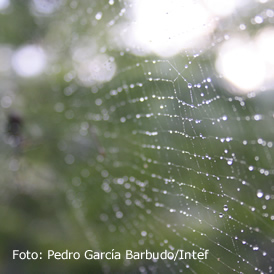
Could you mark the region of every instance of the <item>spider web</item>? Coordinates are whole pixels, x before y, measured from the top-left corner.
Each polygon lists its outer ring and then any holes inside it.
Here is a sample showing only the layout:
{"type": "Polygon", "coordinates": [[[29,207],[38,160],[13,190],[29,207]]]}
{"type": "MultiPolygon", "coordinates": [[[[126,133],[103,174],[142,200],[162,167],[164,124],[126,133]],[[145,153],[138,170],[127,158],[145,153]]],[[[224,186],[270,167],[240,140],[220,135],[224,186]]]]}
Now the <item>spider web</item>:
{"type": "MultiPolygon", "coordinates": [[[[89,180],[74,178],[83,181],[80,186],[74,188],[75,198],[80,194],[80,210],[84,215],[87,222],[93,218],[88,209],[89,201],[94,195],[89,189],[90,185],[105,192],[98,218],[102,231],[97,236],[98,248],[102,242],[102,249],[109,247],[117,249],[130,248],[141,251],[148,249],[154,251],[166,249],[171,251],[178,249],[203,251],[209,248],[210,254],[208,261],[142,261],[137,263],[141,272],[152,271],[166,271],[175,272],[188,270],[195,273],[204,270],[219,272],[223,270],[239,272],[271,272],[273,263],[270,252],[273,245],[272,211],[273,207],[273,188],[272,184],[273,166],[272,158],[273,114],[271,104],[267,103],[264,94],[256,96],[232,96],[220,85],[220,77],[215,73],[212,52],[218,46],[213,42],[208,48],[201,50],[194,49],[184,50],[179,54],[171,58],[147,57],[134,57],[129,49],[120,52],[118,56],[110,48],[110,52],[119,63],[115,77],[109,82],[98,86],[93,91],[97,104],[93,111],[87,114],[87,118],[97,127],[99,139],[106,151],[104,156],[98,155],[97,160],[92,166],[94,170],[89,180]]],[[[124,16],[132,7],[120,2],[121,8],[118,14],[124,16]]],[[[124,269],[131,269],[132,262],[124,261],[124,269]]],[[[109,21],[115,26],[117,17],[109,21]]],[[[221,40],[215,37],[216,41],[221,44],[221,40]]]]}
{"type": "MultiPolygon", "coordinates": [[[[239,33],[239,25],[248,22],[257,14],[271,8],[271,2],[262,3],[249,2],[249,9],[239,8],[232,18],[219,20],[215,30],[203,47],[191,45],[175,54],[163,56],[152,49],[147,52],[146,45],[122,45],[118,43],[136,22],[129,21],[136,4],[122,1],[83,3],[72,1],[61,7],[50,26],[45,42],[51,49],[55,64],[49,74],[52,84],[55,114],[59,122],[68,126],[56,144],[62,168],[52,167],[64,183],[65,191],[92,249],[103,251],[115,250],[123,253],[127,249],[138,251],[175,251],[179,249],[196,252],[209,250],[208,260],[141,260],[101,261],[104,272],[115,271],[170,273],[186,272],[197,273],[210,271],[219,273],[225,271],[241,273],[261,272],[272,273],[273,261],[273,133],[273,96],[271,92],[236,94],[237,90],[226,82],[214,67],[218,49],[228,38],[239,33]],[[109,79],[100,79],[100,59],[96,59],[98,70],[91,71],[95,76],[86,75],[80,63],[92,55],[93,48],[101,54],[99,58],[110,58],[104,65],[109,72],[116,71],[109,79]],[[54,83],[57,73],[65,76],[62,85],[54,83]],[[64,61],[67,54],[72,58],[64,61]],[[52,31],[57,24],[59,29],[52,31]],[[57,66],[61,59],[62,67],[57,66]]],[[[274,23],[270,17],[268,24],[274,23]]]]}

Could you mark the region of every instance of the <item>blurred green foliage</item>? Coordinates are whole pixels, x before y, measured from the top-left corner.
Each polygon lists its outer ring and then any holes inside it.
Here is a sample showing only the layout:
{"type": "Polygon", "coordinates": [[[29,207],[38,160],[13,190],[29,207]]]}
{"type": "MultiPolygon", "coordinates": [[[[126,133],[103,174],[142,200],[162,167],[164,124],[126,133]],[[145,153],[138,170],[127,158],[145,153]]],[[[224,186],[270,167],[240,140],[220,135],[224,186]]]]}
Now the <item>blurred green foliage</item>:
{"type": "MultiPolygon", "coordinates": [[[[180,270],[199,273],[232,271],[253,273],[256,266],[266,272],[273,262],[271,258],[273,247],[273,222],[269,217],[273,212],[273,202],[256,198],[258,188],[270,195],[273,191],[273,148],[257,144],[257,138],[273,141],[273,94],[265,93],[249,98],[231,95],[223,85],[213,68],[216,46],[200,57],[194,58],[182,54],[155,64],[153,60],[161,60],[155,56],[136,56],[127,51],[121,52],[108,43],[108,22],[117,15],[125,3],[121,1],[110,7],[106,1],[64,1],[56,11],[46,16],[32,11],[31,1],[12,1],[8,10],[0,15],[0,43],[16,49],[22,45],[36,43],[41,44],[48,54],[48,66],[46,72],[40,76],[28,79],[21,78],[14,73],[0,76],[3,84],[0,88],[2,98],[6,93],[13,98],[12,107],[1,109],[2,142],[1,147],[0,258],[1,273],[39,273],[62,273],[139,272],[141,266],[158,273],[176,272],[180,270]],[[46,253],[50,249],[62,252],[68,250],[82,253],[88,249],[107,251],[114,249],[123,253],[126,249],[160,251],[170,247],[187,250],[210,249],[210,257],[204,264],[196,261],[181,262],[121,261],[53,260],[21,261],[12,259],[12,249],[29,250],[46,253]],[[95,40],[99,48],[105,46],[107,54],[114,57],[117,67],[117,72],[111,81],[87,87],[78,81],[73,67],[72,50],[87,37],[95,40]],[[213,80],[202,99],[199,90],[195,89],[191,98],[186,82],[179,78],[176,82],[149,81],[147,74],[150,70],[154,78],[174,79],[177,72],[171,69],[173,64],[180,72],[191,59],[191,66],[183,72],[186,79],[193,77],[198,84],[207,74],[213,80]],[[8,144],[5,128],[10,111],[18,112],[24,121],[23,136],[24,142],[19,149],[8,144]],[[229,157],[223,153],[226,149],[235,156],[233,166],[227,163],[229,157]],[[92,19],[98,10],[103,10],[105,16],[99,21],[92,19]],[[93,137],[89,130],[81,134],[82,127],[89,127],[95,132],[93,137]],[[264,118],[258,122],[251,118],[260,113],[264,118]],[[260,173],[261,168],[271,171],[270,177],[260,173]],[[120,89],[119,95],[112,96],[111,91],[120,89]],[[255,252],[252,247],[259,245],[261,251],[255,252]],[[225,115],[229,118],[226,122],[219,118],[225,115]],[[146,231],[148,236],[142,238],[141,231],[146,231]],[[174,95],[174,89],[177,93],[177,98],[167,99],[174,95]],[[249,172],[249,166],[254,166],[255,172],[249,172]],[[226,204],[230,210],[226,213],[223,209],[226,204]],[[209,100],[209,104],[202,104],[202,100],[209,100]],[[266,210],[261,209],[264,204],[268,204],[266,210]],[[101,104],[96,103],[96,99],[101,99],[101,104]],[[150,136],[147,132],[158,132],[150,136]],[[122,212],[122,219],[117,213],[122,212]],[[250,243],[245,246],[242,241],[250,243]]],[[[220,28],[216,33],[215,40],[225,32],[220,28]]]]}

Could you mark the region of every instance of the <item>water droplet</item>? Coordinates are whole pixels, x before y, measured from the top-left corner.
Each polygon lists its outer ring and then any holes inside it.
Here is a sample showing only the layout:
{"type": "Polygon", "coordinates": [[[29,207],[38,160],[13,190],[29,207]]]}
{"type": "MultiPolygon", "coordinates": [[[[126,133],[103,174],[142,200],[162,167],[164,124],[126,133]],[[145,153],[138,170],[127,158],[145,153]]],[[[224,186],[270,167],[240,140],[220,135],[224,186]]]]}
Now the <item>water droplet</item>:
{"type": "Polygon", "coordinates": [[[102,99],[98,98],[95,100],[95,104],[98,106],[100,106],[102,103],[102,99]]]}
{"type": "Polygon", "coordinates": [[[242,30],[245,30],[246,28],[247,27],[243,24],[240,24],[239,28],[242,30]]]}
{"type": "Polygon", "coordinates": [[[190,83],[188,83],[188,88],[191,89],[192,88],[192,84],[190,83]]]}
{"type": "Polygon", "coordinates": [[[4,108],[9,108],[11,106],[12,102],[12,101],[11,97],[7,96],[3,96],[3,98],[1,100],[1,106],[4,108]]]}
{"type": "Polygon", "coordinates": [[[261,120],[262,119],[262,115],[258,114],[254,115],[254,120],[257,121],[261,120]]]}
{"type": "Polygon", "coordinates": [[[121,211],[117,211],[116,213],[116,217],[119,219],[121,219],[123,217],[123,213],[121,211]]]}
{"type": "Polygon", "coordinates": [[[220,213],[219,216],[221,218],[223,218],[224,214],[222,213],[220,213]]]}
{"type": "Polygon", "coordinates": [[[224,205],[223,209],[224,211],[228,211],[228,206],[226,205],[224,205]]]}
{"type": "Polygon", "coordinates": [[[232,165],[233,164],[233,160],[231,159],[230,158],[227,162],[228,165],[232,165]]]}
{"type": "Polygon", "coordinates": [[[262,190],[259,189],[257,192],[257,196],[258,198],[262,198],[264,194],[262,191],[262,190]]]}
{"type": "Polygon", "coordinates": [[[257,17],[256,15],[254,19],[257,24],[259,24],[263,23],[263,18],[261,16],[257,15],[257,17]]]}
{"type": "Polygon", "coordinates": [[[95,16],[95,18],[96,20],[100,20],[102,17],[102,12],[98,12],[95,16]]]}
{"type": "Polygon", "coordinates": [[[126,123],[126,118],[125,117],[121,117],[120,120],[120,122],[124,123],[125,121],[126,123]]]}
{"type": "Polygon", "coordinates": [[[147,232],[146,231],[142,231],[141,234],[144,238],[147,234],[147,232]]]}
{"type": "Polygon", "coordinates": [[[69,154],[67,155],[66,155],[64,160],[65,160],[66,163],[70,165],[74,163],[74,156],[70,154],[69,154]]]}

